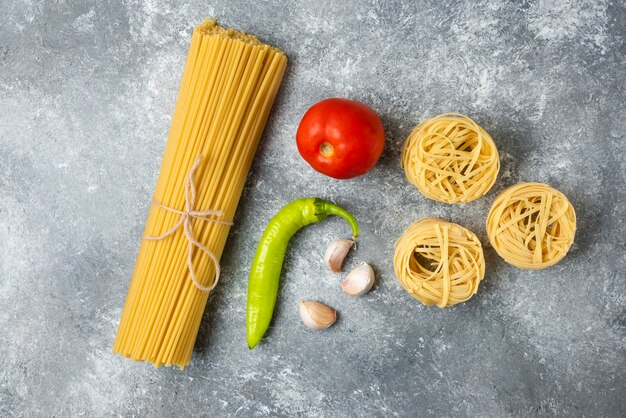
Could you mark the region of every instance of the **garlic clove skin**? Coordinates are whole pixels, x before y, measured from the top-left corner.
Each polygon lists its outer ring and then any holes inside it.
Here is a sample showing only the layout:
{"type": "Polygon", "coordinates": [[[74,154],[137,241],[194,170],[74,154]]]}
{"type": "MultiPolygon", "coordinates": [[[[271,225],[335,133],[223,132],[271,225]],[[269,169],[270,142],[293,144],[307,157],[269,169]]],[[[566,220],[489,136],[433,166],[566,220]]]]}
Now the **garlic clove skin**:
{"type": "Polygon", "coordinates": [[[332,271],[336,273],[341,272],[344,260],[346,256],[355,243],[355,241],[348,239],[338,239],[331,242],[328,247],[325,253],[324,259],[326,264],[332,271]]]}
{"type": "Polygon", "coordinates": [[[300,316],[303,322],[309,329],[316,330],[322,330],[331,326],[336,320],[336,311],[332,308],[325,305],[319,302],[311,301],[303,301],[305,300],[299,302],[299,310],[300,316]]]}
{"type": "Polygon", "coordinates": [[[375,280],[375,274],[373,269],[368,263],[363,263],[351,270],[349,274],[344,279],[341,284],[341,287],[344,293],[350,296],[361,296],[368,292],[373,287],[375,280]]]}

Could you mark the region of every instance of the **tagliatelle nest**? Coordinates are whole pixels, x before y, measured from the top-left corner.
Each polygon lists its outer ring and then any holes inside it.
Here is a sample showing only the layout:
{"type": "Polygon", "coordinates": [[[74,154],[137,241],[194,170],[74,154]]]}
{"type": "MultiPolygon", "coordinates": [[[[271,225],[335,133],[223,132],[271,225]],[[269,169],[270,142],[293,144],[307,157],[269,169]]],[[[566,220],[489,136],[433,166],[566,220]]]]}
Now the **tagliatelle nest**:
{"type": "Polygon", "coordinates": [[[495,200],[489,212],[486,224],[487,233],[492,246],[505,261],[520,268],[538,270],[554,265],[564,257],[573,243],[576,227],[576,220],[574,208],[563,193],[547,185],[539,183],[520,183],[504,190],[495,200]]]}
{"type": "Polygon", "coordinates": [[[466,203],[485,195],[495,182],[500,166],[499,155],[495,144],[490,135],[470,118],[459,113],[447,113],[422,122],[414,129],[404,143],[402,155],[402,163],[407,179],[414,185],[428,198],[447,203],[466,203]]]}
{"type": "Polygon", "coordinates": [[[411,224],[396,243],[396,249],[394,257],[394,268],[399,281],[407,292],[426,305],[437,305],[442,308],[466,301],[476,293],[485,271],[485,264],[481,243],[475,234],[462,226],[436,218],[425,218],[411,224]]]}

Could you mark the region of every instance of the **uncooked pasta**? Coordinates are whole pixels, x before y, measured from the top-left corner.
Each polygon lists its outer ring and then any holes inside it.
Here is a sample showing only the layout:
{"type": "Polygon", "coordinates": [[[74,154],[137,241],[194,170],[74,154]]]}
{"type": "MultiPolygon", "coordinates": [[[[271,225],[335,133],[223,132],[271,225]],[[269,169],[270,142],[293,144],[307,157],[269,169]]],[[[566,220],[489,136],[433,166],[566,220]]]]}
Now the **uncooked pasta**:
{"type": "Polygon", "coordinates": [[[469,117],[456,113],[446,113],[420,123],[411,133],[404,143],[401,162],[408,180],[419,189],[422,194],[431,199],[447,203],[466,203],[485,195],[495,182],[500,166],[499,156],[495,143],[487,132],[469,117]]]}
{"type": "Polygon", "coordinates": [[[219,262],[247,175],[286,66],[286,56],[280,51],[262,43],[250,35],[217,26],[215,20],[207,20],[194,30],[151,209],[112,351],[138,361],[149,361],[156,365],[176,365],[183,368],[189,363],[208,295],[219,279],[219,262]]]}
{"type": "Polygon", "coordinates": [[[478,291],[479,283],[483,279],[485,271],[484,255],[480,241],[474,233],[460,225],[435,218],[425,218],[412,223],[396,243],[394,259],[394,270],[403,288],[415,298],[426,305],[437,305],[442,308],[454,305],[469,299],[478,291]]]}
{"type": "Polygon", "coordinates": [[[574,208],[563,193],[547,185],[539,183],[520,183],[508,188],[498,195],[489,212],[486,224],[487,233],[492,246],[506,262],[523,269],[541,269],[554,265],[564,257],[573,243],[576,227],[576,218],[574,208]]]}

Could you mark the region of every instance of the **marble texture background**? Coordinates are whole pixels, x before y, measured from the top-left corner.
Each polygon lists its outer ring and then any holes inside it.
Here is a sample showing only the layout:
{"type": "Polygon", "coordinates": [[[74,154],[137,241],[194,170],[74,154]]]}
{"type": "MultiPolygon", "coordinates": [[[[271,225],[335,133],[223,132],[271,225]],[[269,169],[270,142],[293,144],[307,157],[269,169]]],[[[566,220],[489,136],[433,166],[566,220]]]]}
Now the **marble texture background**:
{"type": "Polygon", "coordinates": [[[0,385],[0,416],[553,416],[624,416],[626,412],[626,227],[624,220],[626,151],[626,10],[622,2],[605,0],[537,1],[271,1],[0,1],[0,385]],[[224,277],[208,304],[191,365],[184,371],[154,368],[111,355],[111,348],[142,233],[175,102],[192,29],[206,15],[218,17],[220,23],[250,32],[285,50],[291,61],[245,190],[223,260],[224,277]],[[348,298],[338,289],[339,278],[328,272],[321,261],[327,242],[346,233],[345,224],[335,218],[304,230],[292,241],[283,271],[280,304],[270,336],[253,352],[245,347],[244,318],[248,267],[266,221],[285,203],[304,194],[335,200],[354,212],[364,229],[360,247],[347,263],[369,261],[379,275],[375,289],[363,298],[348,298]],[[427,201],[406,181],[398,163],[402,142],[417,122],[448,110],[472,115],[493,137],[501,152],[502,172],[487,197],[460,207],[427,201]],[[465,304],[444,310],[420,305],[403,291],[392,273],[393,242],[413,220],[437,215],[475,230],[485,246],[487,274],[478,294],[465,304]],[[577,210],[579,228],[572,251],[558,266],[542,271],[522,271],[504,263],[487,243],[484,224],[489,205],[498,192],[519,181],[544,181],[565,192],[577,210]],[[315,173],[297,154],[294,136],[300,117],[312,103],[332,95],[365,101],[381,115],[388,135],[384,155],[373,172],[352,181],[336,181],[315,173]],[[319,299],[339,309],[340,320],[323,334],[307,331],[299,321],[296,302],[303,298],[319,299]]]}

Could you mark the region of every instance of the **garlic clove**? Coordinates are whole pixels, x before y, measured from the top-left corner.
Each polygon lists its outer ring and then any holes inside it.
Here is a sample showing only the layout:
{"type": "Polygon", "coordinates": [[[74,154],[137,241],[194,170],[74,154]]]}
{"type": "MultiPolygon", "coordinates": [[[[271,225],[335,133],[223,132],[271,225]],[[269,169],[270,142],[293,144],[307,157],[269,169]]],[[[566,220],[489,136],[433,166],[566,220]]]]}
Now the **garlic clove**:
{"type": "Polygon", "coordinates": [[[363,263],[351,270],[349,274],[344,279],[341,284],[341,287],[344,293],[351,296],[360,296],[365,294],[373,287],[375,280],[375,275],[374,271],[370,265],[366,263],[363,263]]]}
{"type": "Polygon", "coordinates": [[[299,312],[302,320],[307,327],[313,330],[322,330],[331,326],[336,320],[336,311],[332,308],[318,302],[312,301],[306,301],[302,300],[299,305],[299,312]]]}
{"type": "Polygon", "coordinates": [[[337,273],[342,271],[342,267],[344,260],[350,249],[354,246],[355,242],[354,240],[346,239],[338,239],[331,242],[328,247],[325,253],[324,260],[327,265],[332,271],[337,273]]]}

